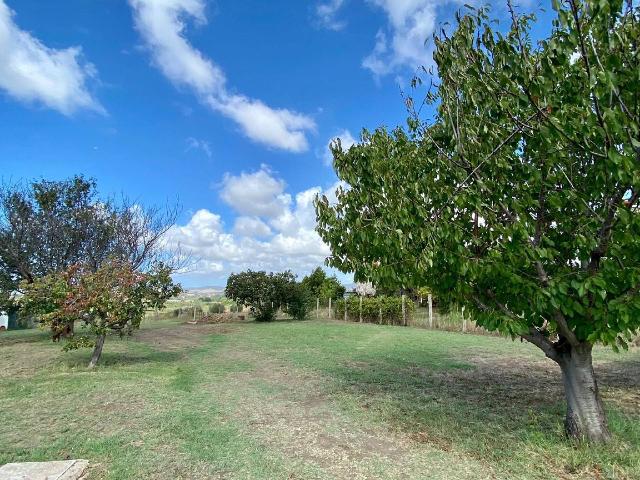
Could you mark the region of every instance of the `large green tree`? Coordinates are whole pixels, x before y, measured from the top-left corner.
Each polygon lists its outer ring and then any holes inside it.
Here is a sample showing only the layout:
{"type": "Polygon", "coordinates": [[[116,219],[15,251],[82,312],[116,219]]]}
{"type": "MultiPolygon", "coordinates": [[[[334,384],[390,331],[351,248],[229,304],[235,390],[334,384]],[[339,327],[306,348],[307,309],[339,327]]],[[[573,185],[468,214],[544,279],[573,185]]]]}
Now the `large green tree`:
{"type": "Polygon", "coordinates": [[[295,275],[289,271],[278,273],[267,273],[263,271],[256,271],[248,270],[244,272],[230,274],[225,290],[225,296],[239,304],[248,306],[257,321],[265,322],[275,320],[277,311],[281,308],[289,313],[296,319],[304,319],[308,309],[308,291],[295,281],[295,275]]]}
{"type": "Polygon", "coordinates": [[[358,278],[407,287],[430,286],[439,299],[460,302],[475,310],[476,321],[486,328],[528,340],[560,366],[567,399],[566,432],[573,437],[605,442],[610,436],[592,364],[592,348],[597,343],[623,348],[640,325],[640,217],[637,204],[640,193],[640,13],[637,7],[618,0],[571,0],[553,3],[557,14],[549,38],[534,44],[529,36],[534,17],[512,14],[512,23],[504,34],[497,31],[483,8],[459,17],[454,31],[436,36],[434,57],[438,73],[424,99],[434,110],[433,118],[421,118],[417,101],[406,100],[411,112],[408,129],[364,131],[361,143],[346,152],[334,145],[334,163],[338,176],[350,186],[340,191],[334,206],[325,198],[317,199],[318,232],[333,250],[328,263],[344,271],[355,271],[358,278]]]}
{"type": "Polygon", "coordinates": [[[329,277],[321,267],[317,267],[308,275],[303,278],[301,282],[302,287],[306,289],[312,298],[329,299],[343,298],[345,292],[345,288],[334,275],[329,277]]]}

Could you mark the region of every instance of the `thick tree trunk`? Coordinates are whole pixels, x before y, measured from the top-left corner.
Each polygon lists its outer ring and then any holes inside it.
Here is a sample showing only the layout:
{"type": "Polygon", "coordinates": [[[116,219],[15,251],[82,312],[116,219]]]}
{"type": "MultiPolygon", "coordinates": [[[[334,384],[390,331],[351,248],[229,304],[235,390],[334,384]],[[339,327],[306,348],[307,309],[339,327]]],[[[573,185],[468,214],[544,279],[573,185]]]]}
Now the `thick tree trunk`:
{"type": "Polygon", "coordinates": [[[592,363],[592,346],[588,344],[582,344],[577,347],[572,347],[569,351],[562,354],[558,362],[561,367],[567,405],[567,411],[565,421],[565,429],[568,436],[577,439],[597,443],[605,442],[611,438],[599,393],[592,363]]]}
{"type": "Polygon", "coordinates": [[[91,369],[95,367],[99,360],[101,355],[106,335],[102,334],[97,336],[96,342],[88,368],[91,369]]]}

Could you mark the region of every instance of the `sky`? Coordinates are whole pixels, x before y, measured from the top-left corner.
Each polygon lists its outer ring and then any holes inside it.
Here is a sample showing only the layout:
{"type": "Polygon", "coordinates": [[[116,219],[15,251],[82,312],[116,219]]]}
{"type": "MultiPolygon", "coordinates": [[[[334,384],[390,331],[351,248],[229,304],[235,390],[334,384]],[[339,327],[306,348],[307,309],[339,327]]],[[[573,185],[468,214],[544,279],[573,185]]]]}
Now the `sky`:
{"type": "MultiPolygon", "coordinates": [[[[420,66],[432,64],[430,43],[424,43],[436,29],[442,27],[465,2],[428,0],[55,0],[0,0],[0,176],[3,180],[62,179],[78,174],[96,178],[101,195],[124,195],[144,205],[181,204],[181,215],[167,237],[198,260],[177,278],[187,287],[224,285],[228,274],[249,268],[276,271],[290,269],[302,276],[323,263],[330,251],[315,232],[314,195],[333,195],[338,184],[327,145],[339,137],[344,149],[356,142],[363,128],[404,125],[406,114],[401,95],[420,66]]],[[[540,12],[540,5],[525,3],[521,8],[539,12],[541,33],[550,26],[549,12],[540,12]]],[[[508,25],[504,1],[494,5],[494,15],[508,25]]]]}

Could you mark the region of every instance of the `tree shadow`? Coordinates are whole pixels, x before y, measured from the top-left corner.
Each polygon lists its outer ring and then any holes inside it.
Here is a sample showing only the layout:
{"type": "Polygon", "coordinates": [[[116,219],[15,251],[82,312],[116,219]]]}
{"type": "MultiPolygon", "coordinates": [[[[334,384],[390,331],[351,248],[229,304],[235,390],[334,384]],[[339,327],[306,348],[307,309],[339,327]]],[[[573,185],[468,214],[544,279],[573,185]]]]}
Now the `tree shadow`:
{"type": "MultiPolygon", "coordinates": [[[[151,351],[141,353],[137,352],[104,352],[101,357],[97,367],[123,367],[147,364],[166,364],[176,362],[184,356],[180,351],[169,351],[149,350],[151,351]]],[[[71,353],[64,361],[67,367],[74,368],[80,368],[87,367],[91,356],[91,350],[83,350],[71,353]]]]}
{"type": "MultiPolygon", "coordinates": [[[[430,443],[446,450],[456,447],[479,459],[525,456],[527,450],[536,442],[570,450],[570,442],[566,442],[563,432],[564,396],[560,370],[556,364],[544,358],[537,359],[524,356],[502,356],[481,351],[476,357],[471,350],[465,368],[441,368],[443,359],[428,352],[413,352],[409,361],[395,362],[387,358],[345,362],[330,371],[339,388],[353,395],[358,405],[394,429],[399,430],[420,442],[430,443]]],[[[623,403],[631,397],[634,402],[640,398],[640,360],[633,360],[596,364],[596,372],[609,412],[618,419],[624,410],[634,416],[633,422],[627,420],[627,426],[640,420],[640,411],[625,409],[623,403]]],[[[622,441],[632,445],[638,445],[640,429],[624,427],[615,432],[622,441]]],[[[640,454],[637,446],[635,456],[640,454]]]]}
{"type": "Polygon", "coordinates": [[[25,330],[0,331],[0,347],[19,344],[28,344],[39,343],[52,340],[51,339],[50,333],[39,329],[23,329],[25,330]]]}

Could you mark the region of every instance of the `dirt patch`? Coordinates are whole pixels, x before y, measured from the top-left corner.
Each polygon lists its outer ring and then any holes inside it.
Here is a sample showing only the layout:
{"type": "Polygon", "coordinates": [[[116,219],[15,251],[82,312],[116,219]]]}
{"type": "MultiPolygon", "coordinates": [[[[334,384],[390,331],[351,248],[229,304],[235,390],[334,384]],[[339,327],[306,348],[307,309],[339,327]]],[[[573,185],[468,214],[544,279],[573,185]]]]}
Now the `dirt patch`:
{"type": "Polygon", "coordinates": [[[226,357],[246,361],[251,358],[255,368],[250,371],[235,373],[228,380],[233,387],[229,389],[228,405],[238,404],[238,408],[231,413],[234,419],[245,425],[248,434],[257,438],[270,448],[274,448],[293,461],[321,472],[311,478],[358,479],[378,479],[382,470],[385,478],[493,478],[493,472],[486,466],[431,445],[425,445],[407,436],[395,433],[363,420],[356,420],[344,412],[330,393],[331,389],[328,380],[317,374],[283,365],[269,359],[257,358],[256,352],[225,352],[226,357]],[[256,392],[256,383],[262,387],[256,392]]]}
{"type": "Polygon", "coordinates": [[[237,327],[227,324],[182,324],[182,325],[160,328],[145,329],[135,333],[134,340],[147,344],[160,351],[172,351],[185,350],[198,347],[205,344],[209,335],[216,334],[226,334],[237,330],[237,327]]]}
{"type": "Polygon", "coordinates": [[[34,375],[42,366],[53,362],[57,357],[61,355],[61,348],[58,344],[48,343],[44,349],[41,343],[20,343],[16,342],[0,346],[2,354],[2,361],[0,365],[0,379],[16,379],[30,377],[34,375]]]}

